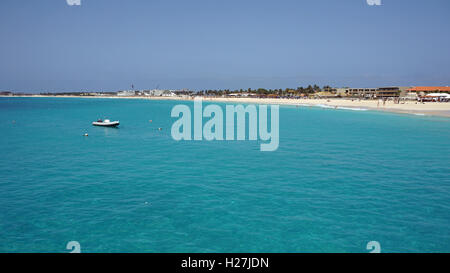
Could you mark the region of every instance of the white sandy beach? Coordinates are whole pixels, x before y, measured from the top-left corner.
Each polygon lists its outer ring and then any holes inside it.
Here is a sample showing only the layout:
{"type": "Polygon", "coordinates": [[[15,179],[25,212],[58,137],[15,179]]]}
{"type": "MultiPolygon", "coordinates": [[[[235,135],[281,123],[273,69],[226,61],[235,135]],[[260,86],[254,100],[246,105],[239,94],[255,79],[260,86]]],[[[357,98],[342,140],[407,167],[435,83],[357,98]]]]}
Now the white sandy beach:
{"type": "Polygon", "coordinates": [[[432,115],[450,117],[450,102],[441,103],[433,102],[420,103],[413,101],[408,101],[397,104],[392,101],[388,101],[383,104],[383,102],[376,100],[326,99],[270,99],[248,98],[216,98],[210,99],[206,98],[205,101],[211,100],[212,101],[231,102],[235,103],[239,102],[246,103],[265,103],[269,104],[292,105],[320,106],[340,109],[345,108],[373,110],[420,115],[432,115]]]}

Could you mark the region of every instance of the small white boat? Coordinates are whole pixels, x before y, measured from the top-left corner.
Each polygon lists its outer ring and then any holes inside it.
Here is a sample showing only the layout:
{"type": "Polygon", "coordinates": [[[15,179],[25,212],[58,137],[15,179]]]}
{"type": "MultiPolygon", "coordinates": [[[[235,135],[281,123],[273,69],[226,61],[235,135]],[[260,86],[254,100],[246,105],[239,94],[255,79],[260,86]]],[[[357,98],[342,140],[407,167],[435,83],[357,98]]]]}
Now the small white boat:
{"type": "Polygon", "coordinates": [[[120,124],[119,121],[111,121],[108,119],[104,119],[106,120],[96,120],[98,121],[91,123],[95,126],[114,127],[115,127],[119,125],[120,124]]]}

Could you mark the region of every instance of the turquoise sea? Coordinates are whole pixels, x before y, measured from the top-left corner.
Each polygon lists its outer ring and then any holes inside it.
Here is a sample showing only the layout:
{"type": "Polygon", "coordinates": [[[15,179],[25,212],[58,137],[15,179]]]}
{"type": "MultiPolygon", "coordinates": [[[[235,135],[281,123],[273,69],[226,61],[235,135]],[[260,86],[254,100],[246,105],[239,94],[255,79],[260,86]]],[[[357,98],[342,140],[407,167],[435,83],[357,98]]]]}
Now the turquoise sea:
{"type": "Polygon", "coordinates": [[[280,106],[280,146],[276,152],[261,152],[258,141],[225,142],[189,141],[175,142],[169,131],[175,119],[170,117],[172,106],[182,103],[193,107],[192,102],[109,99],[45,98],[0,98],[0,252],[69,252],[65,245],[70,241],[79,241],[82,252],[368,252],[365,247],[369,241],[379,241],[382,252],[450,252],[450,119],[374,112],[287,106],[280,106]],[[120,120],[121,124],[118,129],[93,127],[90,123],[100,117],[120,120]]]}

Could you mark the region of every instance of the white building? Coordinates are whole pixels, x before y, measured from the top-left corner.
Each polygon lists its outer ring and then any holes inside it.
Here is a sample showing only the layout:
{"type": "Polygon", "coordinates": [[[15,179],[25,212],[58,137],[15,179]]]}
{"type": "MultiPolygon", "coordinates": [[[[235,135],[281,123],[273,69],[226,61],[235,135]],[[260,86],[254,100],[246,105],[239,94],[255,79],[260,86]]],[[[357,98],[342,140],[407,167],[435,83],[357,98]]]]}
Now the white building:
{"type": "Polygon", "coordinates": [[[117,92],[117,96],[133,96],[135,95],[135,91],[129,90],[127,91],[119,91],[117,92]]]}
{"type": "Polygon", "coordinates": [[[144,95],[149,96],[159,96],[168,97],[175,96],[175,95],[172,91],[168,90],[164,90],[155,89],[151,90],[144,91],[144,95]]]}

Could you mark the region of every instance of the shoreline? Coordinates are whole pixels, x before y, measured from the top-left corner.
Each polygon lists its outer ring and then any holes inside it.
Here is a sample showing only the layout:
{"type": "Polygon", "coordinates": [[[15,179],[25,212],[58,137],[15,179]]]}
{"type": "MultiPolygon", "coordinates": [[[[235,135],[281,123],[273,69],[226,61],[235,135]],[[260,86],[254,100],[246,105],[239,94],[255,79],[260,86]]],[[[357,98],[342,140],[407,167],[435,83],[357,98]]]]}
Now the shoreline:
{"type": "MultiPolygon", "coordinates": [[[[450,102],[431,102],[421,103],[413,101],[407,101],[400,104],[396,104],[392,101],[387,101],[384,106],[382,101],[374,100],[366,100],[348,99],[344,98],[340,99],[335,98],[325,99],[284,99],[262,98],[217,98],[203,97],[203,101],[208,102],[250,103],[255,104],[271,104],[296,106],[317,107],[327,108],[339,110],[345,110],[376,111],[423,116],[437,116],[450,118],[450,102]]],[[[108,99],[130,99],[153,100],[193,101],[191,97],[131,97],[125,96],[121,97],[115,96],[55,96],[33,95],[31,96],[0,96],[7,98],[21,97],[32,98],[78,98],[97,99],[101,98],[108,99]]]]}

